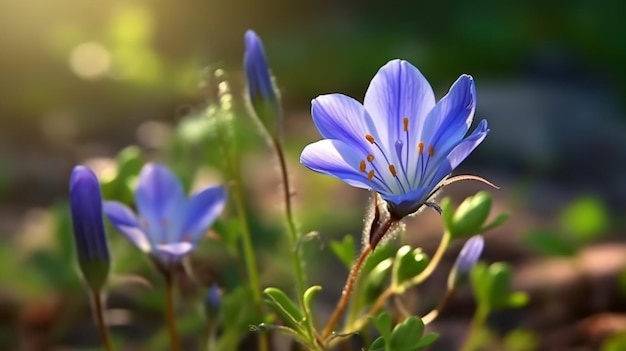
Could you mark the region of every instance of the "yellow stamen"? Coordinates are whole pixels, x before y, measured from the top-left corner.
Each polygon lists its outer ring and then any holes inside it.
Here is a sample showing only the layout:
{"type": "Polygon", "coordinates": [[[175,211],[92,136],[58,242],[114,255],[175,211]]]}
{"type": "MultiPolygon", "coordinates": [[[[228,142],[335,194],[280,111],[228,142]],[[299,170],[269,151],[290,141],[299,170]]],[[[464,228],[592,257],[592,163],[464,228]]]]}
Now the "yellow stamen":
{"type": "Polygon", "coordinates": [[[374,175],[374,170],[370,170],[370,171],[367,176],[368,180],[371,181],[373,179],[374,175]]]}
{"type": "Polygon", "coordinates": [[[433,146],[429,146],[428,151],[430,156],[432,157],[434,155],[434,151],[435,151],[433,146]]]}
{"type": "Polygon", "coordinates": [[[367,161],[371,163],[372,161],[373,163],[374,157],[372,154],[368,154],[367,157],[367,161]]]}
{"type": "Polygon", "coordinates": [[[419,151],[419,155],[422,155],[424,150],[424,144],[423,142],[419,142],[418,145],[419,151]]]}
{"type": "Polygon", "coordinates": [[[366,164],[364,160],[361,160],[360,163],[359,167],[361,172],[365,172],[366,170],[366,164]]]}
{"type": "Polygon", "coordinates": [[[409,122],[408,118],[404,117],[406,118],[403,118],[403,124],[405,133],[406,132],[408,131],[408,122],[409,122]]]}
{"type": "Polygon", "coordinates": [[[389,165],[389,169],[393,177],[397,177],[397,175],[396,170],[394,165],[389,165]]]}
{"type": "Polygon", "coordinates": [[[375,142],[375,140],[373,136],[369,134],[366,134],[364,138],[372,144],[376,143],[375,142]]]}

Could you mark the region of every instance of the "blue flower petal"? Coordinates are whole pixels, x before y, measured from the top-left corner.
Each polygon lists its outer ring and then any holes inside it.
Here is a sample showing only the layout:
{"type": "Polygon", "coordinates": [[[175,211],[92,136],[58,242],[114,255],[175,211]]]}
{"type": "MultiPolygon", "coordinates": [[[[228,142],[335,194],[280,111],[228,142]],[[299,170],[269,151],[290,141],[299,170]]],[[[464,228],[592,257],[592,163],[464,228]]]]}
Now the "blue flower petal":
{"type": "Polygon", "coordinates": [[[183,241],[186,239],[193,243],[200,239],[205,232],[222,212],[226,202],[226,189],[222,186],[213,186],[205,189],[193,195],[188,202],[181,233],[183,241]]]}
{"type": "Polygon", "coordinates": [[[481,120],[481,121],[475,130],[473,131],[471,135],[466,138],[456,146],[454,148],[449,154],[447,158],[449,162],[452,169],[455,169],[485,138],[489,131],[486,120],[481,120]]]}
{"type": "Polygon", "coordinates": [[[125,236],[137,247],[144,252],[150,252],[152,244],[142,228],[136,217],[130,208],[123,204],[115,201],[106,201],[103,205],[103,211],[111,223],[115,226],[117,230],[125,236]]]}
{"type": "Polygon", "coordinates": [[[381,195],[386,201],[394,205],[394,207],[398,208],[407,207],[406,212],[414,212],[407,209],[410,207],[412,207],[418,204],[422,204],[426,199],[430,190],[429,188],[421,188],[413,190],[401,195],[381,195]]]}
{"type": "Polygon", "coordinates": [[[472,122],[476,104],[476,91],[474,82],[472,77],[468,75],[461,75],[451,87],[447,95],[440,100],[426,118],[424,128],[420,137],[427,145],[433,145],[436,151],[446,153],[465,136],[472,122]]]}
{"type": "Polygon", "coordinates": [[[361,103],[352,98],[342,94],[328,94],[321,95],[312,100],[312,105],[311,112],[314,122],[320,133],[324,138],[342,140],[354,144],[355,147],[362,148],[367,141],[364,137],[368,134],[372,135],[375,139],[379,138],[377,131],[377,127],[361,103]]]}
{"type": "MultiPolygon", "coordinates": [[[[364,106],[374,121],[387,154],[393,155],[394,143],[398,140],[405,140],[400,134],[404,132],[404,118],[408,119],[408,129],[413,132],[421,130],[426,116],[435,105],[435,98],[431,86],[419,70],[408,62],[403,60],[392,60],[380,69],[373,78],[367,90],[364,100],[364,106]]],[[[415,141],[415,137],[411,135],[411,142],[415,141]]]]}
{"type": "Polygon", "coordinates": [[[162,165],[154,163],[149,163],[143,167],[140,174],[137,188],[135,192],[135,200],[138,211],[142,217],[146,220],[148,227],[146,231],[153,242],[166,242],[175,241],[177,236],[176,233],[180,226],[180,218],[186,202],[184,192],[181,184],[174,174],[166,167],[162,165]]]}
{"type": "Polygon", "coordinates": [[[361,188],[369,189],[373,188],[371,184],[367,182],[366,174],[359,172],[359,165],[362,159],[352,146],[340,140],[325,139],[320,141],[307,145],[301,154],[300,161],[303,165],[317,172],[324,174],[333,176],[342,180],[350,185],[361,188]]]}
{"type": "Polygon", "coordinates": [[[188,242],[177,242],[173,243],[163,244],[156,246],[153,253],[161,262],[176,261],[182,259],[186,255],[192,250],[194,249],[194,245],[188,242]]]}
{"type": "Polygon", "coordinates": [[[486,120],[482,120],[472,134],[460,142],[450,151],[445,160],[443,160],[434,174],[435,174],[430,180],[430,186],[432,187],[436,186],[439,182],[454,170],[485,138],[489,131],[486,120]]]}

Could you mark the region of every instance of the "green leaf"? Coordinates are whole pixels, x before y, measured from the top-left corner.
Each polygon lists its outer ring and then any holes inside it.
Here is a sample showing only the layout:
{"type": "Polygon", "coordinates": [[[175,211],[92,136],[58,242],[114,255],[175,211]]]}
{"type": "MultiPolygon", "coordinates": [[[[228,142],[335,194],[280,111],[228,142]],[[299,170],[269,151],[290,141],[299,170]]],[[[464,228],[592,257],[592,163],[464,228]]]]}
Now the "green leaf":
{"type": "Polygon", "coordinates": [[[370,317],[370,320],[382,337],[387,340],[391,337],[392,320],[390,315],[386,312],[381,312],[378,316],[374,317],[370,317]]]}
{"type": "Polygon", "coordinates": [[[439,338],[439,334],[438,334],[431,332],[426,335],[415,345],[417,350],[430,346],[433,343],[439,338]]]}
{"type": "Polygon", "coordinates": [[[523,292],[514,292],[509,295],[507,305],[508,303],[508,307],[515,308],[520,308],[526,306],[529,300],[529,297],[527,293],[523,292]]]}
{"type": "Polygon", "coordinates": [[[604,351],[621,351],[626,350],[626,333],[622,332],[615,335],[611,336],[607,339],[605,341],[602,346],[601,350],[604,351]]]}
{"type": "Polygon", "coordinates": [[[386,344],[385,343],[385,339],[381,336],[382,337],[378,337],[370,346],[369,351],[385,351],[386,344]]]}
{"type": "Polygon", "coordinates": [[[554,233],[543,230],[535,230],[526,235],[523,240],[530,248],[539,253],[550,256],[569,257],[575,256],[577,252],[577,247],[566,239],[554,233]]]}
{"type": "MultiPolygon", "coordinates": [[[[316,293],[322,290],[322,286],[316,285],[308,288],[303,295],[303,304],[308,316],[312,319],[313,319],[313,313],[312,315],[311,305],[313,297],[316,293]]],[[[314,325],[313,321],[309,321],[309,329],[312,330],[314,329],[314,325]]]]}
{"type": "Polygon", "coordinates": [[[419,342],[421,340],[424,329],[424,325],[421,319],[415,316],[407,317],[402,323],[399,323],[393,330],[388,343],[389,351],[408,351],[417,350],[416,346],[419,342]]]}
{"type": "Polygon", "coordinates": [[[511,351],[532,351],[537,349],[538,345],[538,339],[536,335],[531,331],[527,330],[516,329],[505,336],[504,341],[504,350],[511,351]]]}
{"type": "Polygon", "coordinates": [[[349,270],[354,262],[356,257],[354,239],[352,235],[346,235],[342,241],[332,240],[330,243],[330,249],[340,260],[347,268],[349,270]]]}
{"type": "Polygon", "coordinates": [[[470,273],[470,278],[473,291],[475,297],[479,305],[489,305],[490,295],[491,278],[488,272],[488,266],[482,262],[478,262],[472,269],[470,273]]]}
{"type": "Polygon", "coordinates": [[[269,298],[265,302],[283,321],[288,326],[301,332],[303,327],[301,323],[304,319],[302,313],[295,303],[281,290],[273,287],[269,287],[264,290],[264,294],[269,298]]]}
{"type": "Polygon", "coordinates": [[[604,204],[600,199],[591,196],[587,196],[578,199],[563,209],[560,216],[560,221],[561,225],[566,231],[574,236],[579,246],[581,246],[601,236],[608,226],[609,222],[607,211],[604,204]]]}
{"type": "Polygon", "coordinates": [[[508,219],[509,218],[509,214],[505,213],[501,213],[490,223],[484,226],[480,229],[480,232],[483,233],[498,227],[505,223],[508,219]]]}
{"type": "Polygon", "coordinates": [[[490,291],[490,298],[489,300],[491,309],[494,309],[508,307],[511,282],[511,270],[509,265],[501,262],[498,262],[493,264],[489,267],[488,272],[491,278],[490,291]]]}

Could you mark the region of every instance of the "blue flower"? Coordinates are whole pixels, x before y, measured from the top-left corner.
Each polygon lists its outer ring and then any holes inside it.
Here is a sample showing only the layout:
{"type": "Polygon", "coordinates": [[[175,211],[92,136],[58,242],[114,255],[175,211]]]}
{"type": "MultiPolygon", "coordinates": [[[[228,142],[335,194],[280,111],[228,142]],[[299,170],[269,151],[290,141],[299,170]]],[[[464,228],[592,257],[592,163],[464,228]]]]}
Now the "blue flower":
{"type": "Polygon", "coordinates": [[[365,95],[363,104],[343,94],[322,95],[312,100],[312,114],[315,125],[325,139],[308,145],[301,154],[301,163],[312,170],[336,177],[353,186],[377,191],[387,203],[392,216],[399,219],[418,210],[440,188],[443,181],[482,141],[488,133],[487,122],[483,119],[471,134],[465,137],[472,122],[475,109],[476,93],[473,78],[468,75],[461,75],[441,100],[436,102],[432,88],[417,68],[402,60],[393,60],[381,68],[373,78],[365,95]]]}
{"type": "Polygon", "coordinates": [[[99,181],[92,170],[83,166],[76,166],[71,173],[70,182],[70,208],[79,266],[87,282],[93,290],[101,288],[105,281],[109,271],[110,257],[103,221],[102,199],[99,181]]]}
{"type": "Polygon", "coordinates": [[[138,183],[135,193],[135,201],[138,212],[137,217],[132,210],[122,203],[111,201],[104,202],[104,212],[114,226],[136,246],[144,252],[149,254],[162,263],[176,262],[193,250],[198,241],[221,213],[225,205],[226,197],[226,189],[222,186],[207,187],[188,198],[184,195],[183,187],[180,182],[170,170],[163,165],[151,163],[145,165],[140,172],[138,183]]]}

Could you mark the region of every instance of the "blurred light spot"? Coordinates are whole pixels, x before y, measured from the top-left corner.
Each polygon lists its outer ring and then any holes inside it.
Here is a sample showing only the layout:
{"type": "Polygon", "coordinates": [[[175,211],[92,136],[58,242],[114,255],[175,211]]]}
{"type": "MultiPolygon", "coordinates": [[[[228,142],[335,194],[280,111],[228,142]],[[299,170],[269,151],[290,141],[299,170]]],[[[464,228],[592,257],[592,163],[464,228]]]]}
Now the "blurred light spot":
{"type": "Polygon", "coordinates": [[[155,121],[147,121],[140,125],[137,131],[137,138],[140,144],[148,148],[155,149],[160,149],[165,146],[171,134],[171,128],[166,124],[161,122],[155,121]]]}
{"type": "Polygon", "coordinates": [[[86,79],[95,79],[101,77],[109,71],[111,60],[110,54],[104,46],[95,42],[86,42],[75,47],[70,54],[70,65],[73,72],[80,77],[86,79]]]}

